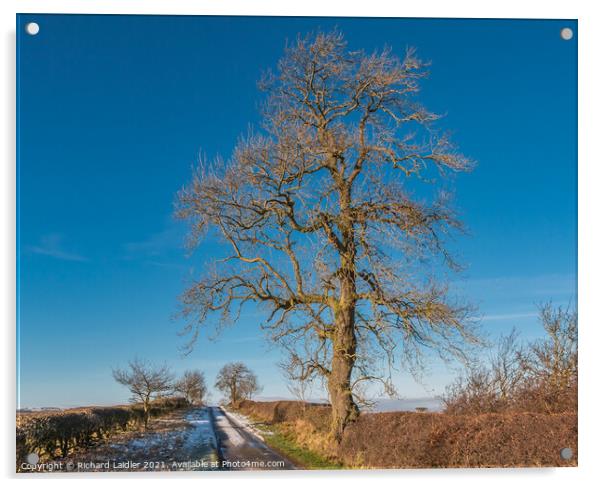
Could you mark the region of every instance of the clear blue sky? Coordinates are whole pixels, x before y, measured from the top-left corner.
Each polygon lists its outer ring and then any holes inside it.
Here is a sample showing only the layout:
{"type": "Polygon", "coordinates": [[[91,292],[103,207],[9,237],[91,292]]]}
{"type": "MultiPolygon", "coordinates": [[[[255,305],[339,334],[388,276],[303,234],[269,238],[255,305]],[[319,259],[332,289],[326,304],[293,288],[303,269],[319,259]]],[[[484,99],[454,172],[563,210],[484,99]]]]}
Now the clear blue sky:
{"type": "MultiPolygon", "coordinates": [[[[258,373],[266,396],[288,395],[275,365],[281,357],[260,338],[259,316],[249,313],[214,343],[202,337],[193,353],[183,359],[178,349],[186,340],[176,334],[183,324],[172,318],[189,274],[197,274],[214,249],[209,244],[188,258],[182,247],[185,229],[171,218],[175,192],[187,182],[199,154],[228,156],[239,134],[258,121],[257,106],[261,99],[255,85],[263,69],[275,66],[286,41],[310,30],[340,28],[352,48],[375,49],[387,44],[401,57],[407,45],[416,47],[421,58],[432,61],[431,76],[424,84],[420,100],[431,110],[447,114],[440,126],[450,129],[463,152],[480,163],[475,171],[458,179],[456,203],[472,235],[457,243],[467,269],[458,288],[481,310],[484,328],[494,336],[516,326],[526,339],[539,336],[534,304],[547,300],[560,304],[576,301],[577,159],[577,36],[566,42],[558,35],[562,27],[578,28],[575,21],[533,21],[285,18],[34,15],[18,16],[19,294],[19,406],[106,404],[127,401],[128,393],[111,379],[111,369],[136,356],[170,364],[178,371],[197,367],[205,371],[210,384],[225,361],[242,360],[258,373]],[[26,36],[22,26],[33,19],[41,25],[38,36],[26,36]]],[[[422,387],[402,373],[395,378],[404,397],[418,397],[439,391],[451,377],[436,363],[422,387]]]]}

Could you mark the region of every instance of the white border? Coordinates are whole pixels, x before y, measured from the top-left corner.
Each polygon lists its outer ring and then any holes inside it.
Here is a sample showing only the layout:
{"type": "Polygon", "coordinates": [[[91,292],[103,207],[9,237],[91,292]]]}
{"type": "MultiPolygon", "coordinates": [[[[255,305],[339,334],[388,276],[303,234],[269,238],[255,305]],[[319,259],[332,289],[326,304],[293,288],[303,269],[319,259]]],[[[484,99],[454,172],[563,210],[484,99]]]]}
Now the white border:
{"type": "MultiPolygon", "coordinates": [[[[0,177],[1,190],[0,237],[2,279],[0,283],[0,309],[3,313],[2,394],[2,418],[0,461],[3,476],[13,476],[14,441],[15,285],[15,54],[15,12],[71,13],[273,15],[365,16],[505,18],[577,18],[579,22],[579,278],[580,356],[579,467],[574,469],[416,470],[377,472],[373,471],[268,473],[235,473],[191,475],[168,474],[167,477],[194,483],[246,484],[301,485],[339,481],[352,484],[379,483],[417,485],[442,484],[453,486],[527,484],[566,485],[571,482],[587,485],[602,477],[598,469],[602,436],[600,414],[600,360],[602,341],[602,325],[597,308],[602,293],[600,255],[602,242],[598,209],[602,209],[600,184],[602,157],[600,138],[602,108],[600,90],[602,83],[599,48],[602,44],[602,27],[595,2],[506,0],[497,2],[462,0],[416,0],[412,2],[337,0],[305,0],[293,3],[263,0],[206,1],[202,2],[139,0],[22,1],[4,0],[0,3],[2,11],[2,93],[4,112],[0,119],[3,160],[0,177]]],[[[166,476],[139,474],[123,476],[97,474],[91,478],[123,483],[133,480],[149,483],[165,482],[166,476]]],[[[46,474],[43,482],[62,483],[64,478],[46,474]]]]}

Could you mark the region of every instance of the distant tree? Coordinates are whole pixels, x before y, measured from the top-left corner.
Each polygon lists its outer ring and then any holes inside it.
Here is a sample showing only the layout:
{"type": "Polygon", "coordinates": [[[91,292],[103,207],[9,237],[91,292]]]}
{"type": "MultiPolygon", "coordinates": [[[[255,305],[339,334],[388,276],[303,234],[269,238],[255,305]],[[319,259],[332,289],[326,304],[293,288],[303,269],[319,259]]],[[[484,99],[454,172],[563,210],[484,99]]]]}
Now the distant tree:
{"type": "Polygon", "coordinates": [[[147,428],[150,414],[150,406],[152,401],[170,393],[173,387],[173,375],[170,370],[166,365],[156,366],[148,362],[137,359],[129,362],[129,368],[125,370],[119,369],[113,369],[113,378],[119,383],[127,387],[132,394],[131,401],[142,403],[144,414],[144,427],[147,428]]]}
{"type": "Polygon", "coordinates": [[[174,383],[174,391],[185,397],[190,404],[203,405],[207,393],[207,389],[204,375],[201,371],[195,370],[189,370],[184,372],[183,376],[174,383]]]}
{"type": "Polygon", "coordinates": [[[256,376],[247,366],[240,362],[233,362],[225,365],[219,372],[216,379],[215,387],[228,397],[231,404],[236,407],[242,400],[250,398],[261,390],[256,376]]]}
{"type": "Polygon", "coordinates": [[[177,216],[190,220],[193,247],[206,235],[220,234],[229,251],[182,295],[184,314],[191,318],[187,328],[194,338],[215,313],[217,328],[236,319],[244,303],[258,302],[266,311],[265,328],[289,354],[291,367],[301,379],[319,376],[326,382],[332,409],[332,435],[340,442],[345,426],[359,416],[358,399],[365,383],[377,381],[392,395],[391,368],[400,359],[413,371],[420,370],[423,349],[432,350],[444,358],[465,358],[465,345],[478,343],[468,307],[449,296],[443,269],[460,269],[445,244],[448,236],[463,228],[450,204],[451,176],[471,170],[472,165],[433,124],[440,117],[424,108],[416,98],[422,79],[428,75],[425,64],[410,49],[401,60],[388,49],[368,54],[360,50],[348,50],[342,35],[337,31],[300,38],[287,47],[275,73],[267,73],[259,86],[267,93],[261,129],[241,138],[230,160],[200,165],[190,184],[179,193],[177,216]]]}

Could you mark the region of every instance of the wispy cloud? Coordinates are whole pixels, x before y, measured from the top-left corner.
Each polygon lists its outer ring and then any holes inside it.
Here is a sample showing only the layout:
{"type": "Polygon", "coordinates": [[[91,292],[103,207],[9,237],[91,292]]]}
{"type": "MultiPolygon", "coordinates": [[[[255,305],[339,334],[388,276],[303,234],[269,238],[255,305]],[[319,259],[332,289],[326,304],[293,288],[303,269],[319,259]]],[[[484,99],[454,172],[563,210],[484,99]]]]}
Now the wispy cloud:
{"type": "Polygon", "coordinates": [[[471,291],[495,293],[505,295],[518,293],[524,295],[526,289],[531,295],[550,297],[560,294],[574,294],[576,290],[577,277],[575,272],[568,274],[550,274],[515,276],[503,276],[487,278],[470,278],[454,282],[458,289],[471,291]]]}
{"type": "Polygon", "coordinates": [[[159,257],[172,250],[182,248],[184,239],[180,228],[174,225],[170,225],[162,231],[154,233],[141,240],[127,243],[123,246],[128,258],[143,257],[159,257]]]}
{"type": "Polygon", "coordinates": [[[60,234],[50,234],[42,237],[38,245],[29,246],[25,249],[32,253],[49,257],[61,260],[70,261],[83,262],[88,260],[85,256],[66,249],[63,243],[64,237],[60,234]]]}
{"type": "Polygon", "coordinates": [[[538,312],[527,312],[525,313],[518,313],[496,314],[491,314],[482,316],[481,319],[483,321],[502,321],[509,320],[526,318],[530,318],[538,316],[538,312]]]}
{"type": "Polygon", "coordinates": [[[237,337],[227,339],[229,343],[241,343],[258,342],[266,339],[267,338],[263,335],[259,334],[258,335],[242,337],[237,337]]]}

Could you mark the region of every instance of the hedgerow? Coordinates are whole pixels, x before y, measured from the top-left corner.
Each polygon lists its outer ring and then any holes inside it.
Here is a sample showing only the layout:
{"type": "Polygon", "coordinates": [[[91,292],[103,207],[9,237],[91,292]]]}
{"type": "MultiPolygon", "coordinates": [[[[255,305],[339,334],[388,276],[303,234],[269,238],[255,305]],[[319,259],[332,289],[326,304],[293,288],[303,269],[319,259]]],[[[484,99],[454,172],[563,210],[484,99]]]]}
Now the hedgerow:
{"type": "MultiPolygon", "coordinates": [[[[86,448],[96,441],[108,438],[117,431],[123,431],[140,428],[144,423],[144,410],[139,404],[127,406],[103,407],[84,408],[53,412],[19,414],[17,418],[16,437],[17,471],[26,460],[26,456],[30,453],[37,453],[42,460],[54,460],[66,457],[76,448],[86,448]]],[[[153,402],[150,411],[152,417],[160,416],[166,413],[190,405],[184,398],[175,397],[161,399],[153,402]]]]}

